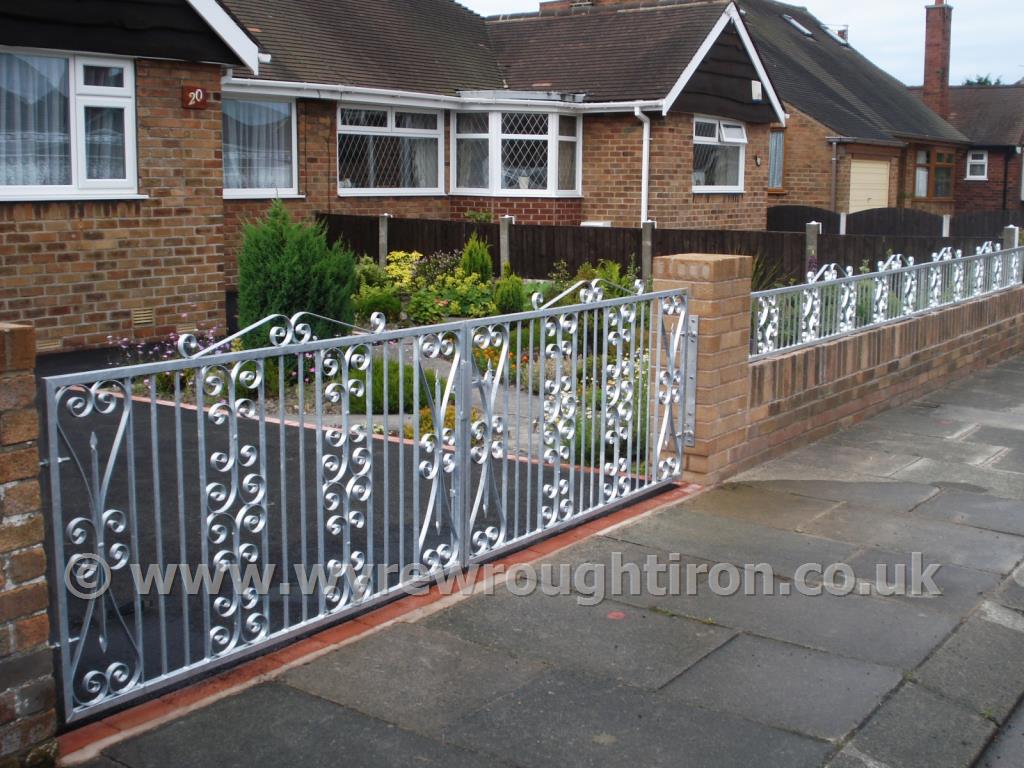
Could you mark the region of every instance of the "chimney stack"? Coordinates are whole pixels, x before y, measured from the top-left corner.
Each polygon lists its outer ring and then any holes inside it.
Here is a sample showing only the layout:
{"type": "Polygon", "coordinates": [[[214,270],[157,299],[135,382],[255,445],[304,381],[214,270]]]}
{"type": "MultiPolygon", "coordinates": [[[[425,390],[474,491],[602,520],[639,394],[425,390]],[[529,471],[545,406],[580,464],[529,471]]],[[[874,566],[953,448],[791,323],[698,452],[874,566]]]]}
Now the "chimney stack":
{"type": "Polygon", "coordinates": [[[849,42],[849,26],[845,26],[838,29],[837,34],[843,41],[849,42]]]}
{"type": "Polygon", "coordinates": [[[935,4],[926,7],[925,69],[922,96],[924,103],[943,118],[948,118],[950,113],[949,104],[951,35],[953,7],[945,4],[944,0],[935,0],[935,4]]]}

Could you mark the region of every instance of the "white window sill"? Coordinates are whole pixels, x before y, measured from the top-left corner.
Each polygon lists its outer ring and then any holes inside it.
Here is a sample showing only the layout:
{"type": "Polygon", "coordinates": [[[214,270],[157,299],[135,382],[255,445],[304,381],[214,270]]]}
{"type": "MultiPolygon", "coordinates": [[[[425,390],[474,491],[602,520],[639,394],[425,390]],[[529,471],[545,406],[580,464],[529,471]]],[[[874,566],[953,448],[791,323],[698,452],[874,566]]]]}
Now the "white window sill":
{"type": "Polygon", "coordinates": [[[737,195],[746,193],[744,189],[709,187],[694,187],[692,190],[692,194],[696,194],[719,195],[723,194],[730,195],[737,195]]]}
{"type": "Polygon", "coordinates": [[[109,192],[83,192],[81,193],[62,193],[5,195],[0,192],[0,202],[57,202],[62,201],[71,202],[94,201],[123,201],[146,200],[150,199],[149,195],[133,193],[109,192]]]}
{"type": "Polygon", "coordinates": [[[413,189],[368,189],[338,188],[338,198],[359,197],[446,197],[446,192],[435,188],[413,189]]]}
{"type": "Polygon", "coordinates": [[[565,191],[553,192],[546,190],[535,190],[505,189],[497,191],[488,190],[456,189],[451,192],[451,196],[474,197],[542,199],[579,199],[583,197],[582,193],[565,191]]]}
{"type": "Polygon", "coordinates": [[[971,182],[988,182],[988,177],[966,177],[964,181],[971,182]]]}
{"type": "Polygon", "coordinates": [[[280,193],[260,191],[223,191],[223,199],[228,200],[272,200],[276,199],[289,200],[302,200],[307,198],[304,194],[292,193],[280,193]]]}

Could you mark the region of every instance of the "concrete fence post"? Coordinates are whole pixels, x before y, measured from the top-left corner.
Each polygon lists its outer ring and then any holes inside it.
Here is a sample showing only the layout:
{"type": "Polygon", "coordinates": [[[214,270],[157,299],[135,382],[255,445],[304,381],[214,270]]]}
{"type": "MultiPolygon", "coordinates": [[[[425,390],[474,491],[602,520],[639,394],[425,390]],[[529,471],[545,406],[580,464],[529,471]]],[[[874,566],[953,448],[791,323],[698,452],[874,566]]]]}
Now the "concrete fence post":
{"type": "Polygon", "coordinates": [[[688,289],[690,313],[700,316],[696,393],[696,445],[686,453],[684,480],[710,486],[729,474],[730,467],[738,461],[747,438],[750,380],[749,362],[752,258],[748,256],[693,254],[660,256],[653,260],[654,290],[688,289]]]}
{"type": "Polygon", "coordinates": [[[381,268],[386,267],[386,261],[389,250],[388,239],[389,221],[392,216],[388,213],[378,215],[378,263],[381,268]]]}
{"type": "Polygon", "coordinates": [[[645,285],[649,285],[653,275],[653,245],[654,231],[656,227],[656,222],[648,220],[641,223],[641,278],[645,285]]]}
{"type": "Polygon", "coordinates": [[[807,272],[817,271],[817,266],[819,262],[818,253],[818,243],[819,237],[822,233],[822,223],[812,221],[806,225],[805,248],[804,271],[807,272]]]}
{"type": "Polygon", "coordinates": [[[1014,225],[1008,225],[1003,231],[1002,246],[1004,250],[1019,247],[1020,243],[1020,228],[1014,225]]]}
{"type": "Polygon", "coordinates": [[[510,254],[510,248],[511,228],[515,221],[515,217],[511,215],[502,215],[499,220],[499,246],[500,268],[500,274],[504,274],[511,265],[510,254]]]}
{"type": "Polygon", "coordinates": [[[847,217],[849,215],[845,212],[839,214],[840,218],[839,223],[839,230],[838,234],[845,236],[847,233],[847,217]]]}
{"type": "Polygon", "coordinates": [[[951,235],[951,227],[952,215],[948,214],[944,214],[942,218],[942,238],[949,238],[951,235]]]}
{"type": "Polygon", "coordinates": [[[28,326],[0,323],[0,766],[52,765],[56,759],[55,681],[49,640],[48,595],[43,515],[39,481],[38,416],[35,407],[35,332],[28,326]]]}

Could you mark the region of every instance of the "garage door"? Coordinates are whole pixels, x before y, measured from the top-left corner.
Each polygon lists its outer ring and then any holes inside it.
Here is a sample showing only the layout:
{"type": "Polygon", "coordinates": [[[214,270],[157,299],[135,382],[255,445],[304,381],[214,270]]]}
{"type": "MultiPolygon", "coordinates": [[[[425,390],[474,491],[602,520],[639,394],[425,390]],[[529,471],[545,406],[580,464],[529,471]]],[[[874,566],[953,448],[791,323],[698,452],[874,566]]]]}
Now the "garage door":
{"type": "Polygon", "coordinates": [[[864,160],[853,160],[851,169],[850,198],[849,213],[875,208],[884,208],[889,206],[889,175],[890,165],[889,161],[864,160]]]}

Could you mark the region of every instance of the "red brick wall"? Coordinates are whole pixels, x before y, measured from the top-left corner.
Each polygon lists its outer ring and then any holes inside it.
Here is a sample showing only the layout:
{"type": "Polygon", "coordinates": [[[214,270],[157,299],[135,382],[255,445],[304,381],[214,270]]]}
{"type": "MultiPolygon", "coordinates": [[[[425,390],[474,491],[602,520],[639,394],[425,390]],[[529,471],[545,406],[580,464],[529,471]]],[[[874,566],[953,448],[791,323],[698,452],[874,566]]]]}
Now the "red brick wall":
{"type": "Polygon", "coordinates": [[[516,217],[516,222],[522,224],[553,225],[563,225],[572,226],[579,225],[582,220],[582,198],[541,198],[459,197],[450,197],[450,215],[452,219],[462,219],[470,211],[489,212],[495,222],[502,215],[511,215],[516,217]]]}
{"type": "MultiPolygon", "coordinates": [[[[748,125],[744,193],[705,195],[692,193],[692,114],[671,114],[664,118],[652,116],[649,200],[649,216],[662,228],[763,229],[766,223],[768,125],[748,125]],[[762,166],[757,168],[755,160],[760,155],[762,166]]],[[[641,122],[633,115],[587,116],[584,121],[583,216],[584,220],[610,220],[614,226],[634,227],[639,225],[641,200],[643,131],[641,122]]]]}
{"type": "Polygon", "coordinates": [[[956,213],[1004,210],[1004,187],[1005,189],[1005,210],[1024,210],[1024,204],[1021,200],[1021,182],[1020,178],[1022,161],[1021,156],[1012,151],[989,150],[988,181],[966,181],[967,169],[967,151],[958,152],[955,174],[956,213]]]}
{"type": "Polygon", "coordinates": [[[3,249],[0,276],[0,320],[34,324],[40,342],[46,350],[105,346],[109,336],[151,339],[164,336],[178,327],[207,327],[224,325],[222,170],[221,157],[220,67],[141,60],[136,62],[139,192],[149,196],[148,200],[115,202],[0,202],[0,245],[3,249]],[[207,110],[184,110],[181,106],[181,85],[200,85],[214,95],[207,110]],[[130,314],[134,308],[155,308],[156,325],[132,329],[130,314]]]}
{"type": "Polygon", "coordinates": [[[43,517],[39,487],[38,415],[35,409],[35,348],[32,328],[0,323],[0,764],[7,766],[30,765],[52,765],[57,751],[53,737],[56,729],[55,692],[47,613],[48,597],[43,517]]]}

